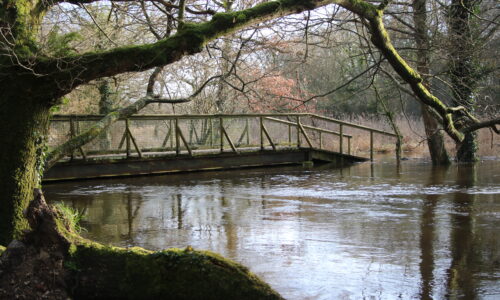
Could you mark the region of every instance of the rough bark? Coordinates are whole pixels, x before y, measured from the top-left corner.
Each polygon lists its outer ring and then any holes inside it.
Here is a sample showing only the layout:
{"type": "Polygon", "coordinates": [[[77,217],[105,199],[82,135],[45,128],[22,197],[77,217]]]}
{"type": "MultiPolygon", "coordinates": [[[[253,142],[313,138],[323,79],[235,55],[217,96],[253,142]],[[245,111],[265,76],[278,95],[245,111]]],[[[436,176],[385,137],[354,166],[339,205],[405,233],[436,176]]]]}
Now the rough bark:
{"type": "MultiPolygon", "coordinates": [[[[110,83],[109,79],[104,78],[100,80],[98,88],[100,96],[99,105],[99,114],[107,115],[112,112],[114,108],[114,104],[111,91],[110,83]]],[[[111,136],[108,130],[103,130],[99,137],[100,150],[108,150],[110,147],[111,136]]]]}
{"type": "Polygon", "coordinates": [[[149,251],[138,247],[126,249],[102,245],[85,239],[75,233],[61,211],[47,205],[40,191],[35,189],[35,198],[28,207],[26,216],[32,229],[22,239],[13,241],[0,258],[0,299],[42,299],[42,297],[53,299],[236,299],[282,299],[280,295],[241,265],[206,251],[196,251],[189,247],[185,249],[172,249],[156,252],[149,251]]]}
{"type": "MultiPolygon", "coordinates": [[[[452,0],[448,13],[449,31],[450,49],[449,53],[451,85],[453,96],[453,102],[455,106],[464,106],[470,113],[474,112],[476,100],[474,94],[478,79],[477,65],[475,53],[476,49],[471,29],[472,15],[474,8],[477,4],[477,0],[452,0]]],[[[478,149],[476,132],[470,132],[465,134],[463,141],[457,142],[457,160],[463,162],[473,162],[477,160],[477,151],[478,149]]],[[[461,112],[457,112],[456,116],[457,120],[465,126],[470,121],[461,112]]]]}
{"type": "MultiPolygon", "coordinates": [[[[417,71],[424,76],[422,82],[426,88],[430,88],[428,77],[425,75],[430,73],[430,44],[429,37],[427,33],[427,19],[426,0],[413,0],[412,4],[413,10],[413,17],[415,29],[415,33],[414,37],[417,49],[417,71]]],[[[444,136],[439,125],[432,112],[426,105],[421,104],[422,118],[424,123],[427,140],[427,144],[433,165],[445,165],[450,164],[450,161],[448,153],[445,147],[444,136]]]]}
{"type": "Polygon", "coordinates": [[[45,147],[45,140],[49,119],[49,107],[41,105],[38,101],[32,101],[32,99],[20,99],[11,94],[4,94],[0,96],[0,101],[3,105],[0,111],[0,118],[1,122],[0,131],[2,142],[0,150],[0,244],[6,245],[14,238],[19,237],[21,231],[28,226],[22,214],[23,209],[25,209],[31,197],[33,189],[40,181],[43,170],[43,158],[45,147]]]}

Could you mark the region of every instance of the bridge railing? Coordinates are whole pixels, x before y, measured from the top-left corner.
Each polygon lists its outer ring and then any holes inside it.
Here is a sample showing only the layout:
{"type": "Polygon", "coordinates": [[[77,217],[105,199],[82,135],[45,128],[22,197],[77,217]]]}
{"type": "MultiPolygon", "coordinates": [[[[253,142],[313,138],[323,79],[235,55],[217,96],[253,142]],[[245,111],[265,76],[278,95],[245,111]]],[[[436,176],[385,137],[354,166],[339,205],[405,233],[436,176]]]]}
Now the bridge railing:
{"type": "MultiPolygon", "coordinates": [[[[340,153],[360,156],[369,151],[369,157],[373,160],[375,140],[374,134],[392,139],[398,135],[389,132],[318,115],[303,113],[285,114],[177,115],[135,115],[115,123],[98,138],[74,152],[69,159],[119,155],[129,157],[170,153],[174,155],[194,155],[199,152],[240,152],[258,149],[263,150],[276,150],[280,148],[307,147],[332,151],[340,153]]],[[[101,119],[104,115],[53,115],[49,138],[49,147],[55,147],[90,128],[95,122],[101,119]]]]}

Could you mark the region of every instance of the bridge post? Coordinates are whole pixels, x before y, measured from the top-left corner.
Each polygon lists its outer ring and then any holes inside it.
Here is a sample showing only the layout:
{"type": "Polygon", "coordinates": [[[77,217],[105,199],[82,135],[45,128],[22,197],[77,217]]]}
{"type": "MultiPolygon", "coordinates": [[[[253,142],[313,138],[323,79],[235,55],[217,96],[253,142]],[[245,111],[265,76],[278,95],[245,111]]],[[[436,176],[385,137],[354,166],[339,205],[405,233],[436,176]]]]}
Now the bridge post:
{"type": "Polygon", "coordinates": [[[259,117],[260,131],[260,147],[262,152],[264,149],[264,136],[263,125],[264,127],[263,122],[263,117],[261,116],[259,117]]]}
{"type": "Polygon", "coordinates": [[[343,154],[343,124],[339,124],[339,153],[342,154],[343,154]]]}
{"type": "Polygon", "coordinates": [[[246,128],[245,127],[246,133],[246,145],[248,146],[250,144],[249,131],[249,123],[248,118],[245,118],[246,128]]]}
{"type": "Polygon", "coordinates": [[[319,148],[322,149],[322,143],[323,145],[322,137],[322,133],[323,132],[319,131],[319,148]]]}
{"type": "Polygon", "coordinates": [[[126,142],[126,157],[129,158],[131,156],[130,145],[129,125],[129,118],[125,119],[125,124],[126,138],[125,136],[126,142]]]}
{"type": "MultiPolygon", "coordinates": [[[[73,138],[75,135],[74,121],[72,115],[70,118],[70,138],[73,138]]],[[[73,161],[74,159],[74,151],[72,151],[70,156],[70,160],[73,161]]]]}
{"type": "Polygon", "coordinates": [[[373,161],[373,142],[374,144],[373,136],[373,132],[374,131],[370,130],[370,161],[373,161]]]}
{"type": "Polygon", "coordinates": [[[289,147],[291,147],[292,143],[291,132],[292,128],[291,130],[291,125],[288,125],[288,139],[289,147]]]}
{"type": "Polygon", "coordinates": [[[171,120],[169,120],[169,130],[170,138],[169,136],[170,142],[170,148],[172,151],[173,147],[173,142],[174,138],[173,129],[174,131],[173,126],[173,121],[171,120]]]}
{"type": "Polygon", "coordinates": [[[210,147],[213,147],[214,143],[213,121],[213,120],[210,116],[209,119],[209,133],[210,131],[209,139],[209,143],[210,147]]]}
{"type": "Polygon", "coordinates": [[[219,117],[220,129],[220,152],[222,153],[224,149],[224,140],[223,123],[223,118],[221,117],[219,117]]]}
{"type": "Polygon", "coordinates": [[[178,156],[180,153],[180,142],[179,131],[178,118],[175,118],[175,132],[176,150],[176,155],[178,156]]]}
{"type": "Polygon", "coordinates": [[[301,145],[300,134],[300,116],[298,116],[296,117],[297,125],[297,146],[299,149],[301,145]]]}

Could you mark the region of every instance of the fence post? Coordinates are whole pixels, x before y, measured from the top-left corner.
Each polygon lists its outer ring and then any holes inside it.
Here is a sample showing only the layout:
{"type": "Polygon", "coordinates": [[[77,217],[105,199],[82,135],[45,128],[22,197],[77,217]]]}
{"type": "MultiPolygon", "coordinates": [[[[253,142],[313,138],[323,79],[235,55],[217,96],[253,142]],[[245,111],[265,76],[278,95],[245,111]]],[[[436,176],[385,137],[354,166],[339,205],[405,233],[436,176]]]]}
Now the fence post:
{"type": "Polygon", "coordinates": [[[374,143],[373,138],[373,131],[370,130],[370,161],[373,161],[373,141],[374,143]]]}
{"type": "Polygon", "coordinates": [[[291,125],[288,125],[288,145],[290,148],[292,144],[291,131],[291,125]]]}
{"type": "MultiPolygon", "coordinates": [[[[70,117],[70,138],[73,138],[75,136],[75,132],[74,123],[73,117],[70,117]]],[[[73,161],[74,159],[74,151],[71,151],[70,160],[73,161]]]]}
{"type": "Polygon", "coordinates": [[[342,154],[343,154],[343,124],[339,124],[339,153],[342,154]]]}
{"type": "Polygon", "coordinates": [[[248,146],[250,144],[249,133],[249,123],[248,118],[245,118],[246,128],[246,145],[248,146]]]}
{"type": "Polygon", "coordinates": [[[169,120],[170,125],[169,128],[170,138],[169,136],[170,140],[170,150],[174,149],[173,148],[174,135],[173,132],[174,131],[173,124],[172,120],[169,120]]]}
{"type": "Polygon", "coordinates": [[[297,119],[297,146],[299,149],[301,145],[300,134],[300,116],[297,116],[296,121],[297,119]]]}
{"type": "Polygon", "coordinates": [[[220,151],[222,154],[224,147],[224,141],[223,124],[223,118],[221,117],[219,117],[220,129],[220,151]]]}
{"type": "Polygon", "coordinates": [[[264,149],[264,140],[263,123],[263,117],[261,116],[259,117],[260,131],[260,146],[262,152],[264,149]]]}
{"type": "Polygon", "coordinates": [[[178,118],[176,118],[174,122],[175,122],[175,133],[176,151],[176,155],[179,155],[180,153],[180,147],[179,134],[179,130],[180,130],[178,122],[178,118]]]}
{"type": "Polygon", "coordinates": [[[130,142],[129,125],[129,118],[125,119],[125,124],[126,130],[125,128],[126,134],[126,156],[128,159],[131,155],[130,146],[130,142]]]}
{"type": "Polygon", "coordinates": [[[319,148],[322,149],[322,143],[323,145],[322,140],[322,133],[323,132],[319,131],[319,148]]]}
{"type": "Polygon", "coordinates": [[[209,143],[210,147],[213,147],[214,141],[213,123],[213,121],[211,117],[209,117],[209,125],[210,135],[209,137],[210,141],[209,143]]]}

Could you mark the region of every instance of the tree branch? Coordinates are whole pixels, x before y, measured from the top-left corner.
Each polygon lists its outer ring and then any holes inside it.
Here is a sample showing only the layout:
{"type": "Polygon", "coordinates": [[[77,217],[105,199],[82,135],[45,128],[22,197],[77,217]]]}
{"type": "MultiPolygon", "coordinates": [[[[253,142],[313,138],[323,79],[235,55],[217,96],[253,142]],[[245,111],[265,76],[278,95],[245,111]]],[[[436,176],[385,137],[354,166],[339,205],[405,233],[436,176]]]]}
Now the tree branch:
{"type": "MultiPolygon", "coordinates": [[[[208,22],[193,24],[188,23],[174,35],[151,44],[115,48],[111,50],[87,53],[80,55],[75,55],[59,58],[38,58],[34,68],[37,73],[52,75],[40,79],[47,90],[54,86],[54,91],[50,91],[52,97],[61,97],[79,85],[101,77],[108,77],[121,73],[143,71],[154,67],[166,65],[179,60],[186,55],[197,53],[201,51],[206,43],[219,37],[236,31],[241,28],[245,27],[274,18],[296,13],[322,6],[335,2],[336,0],[282,0],[263,3],[250,8],[236,12],[224,13],[218,13],[208,22]]],[[[96,2],[89,0],[80,1],[64,1],[75,4],[96,2]]]]}
{"type": "Polygon", "coordinates": [[[462,129],[462,132],[466,133],[475,131],[479,129],[484,128],[490,127],[495,133],[500,134],[500,130],[496,127],[496,125],[500,125],[500,118],[497,118],[493,119],[476,123],[473,124],[462,129]]]}

